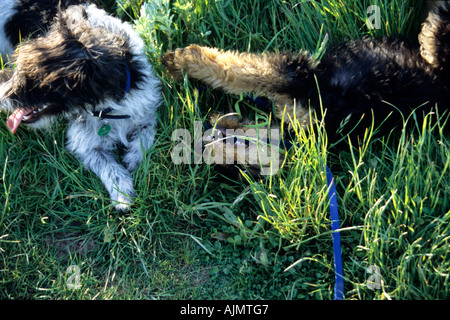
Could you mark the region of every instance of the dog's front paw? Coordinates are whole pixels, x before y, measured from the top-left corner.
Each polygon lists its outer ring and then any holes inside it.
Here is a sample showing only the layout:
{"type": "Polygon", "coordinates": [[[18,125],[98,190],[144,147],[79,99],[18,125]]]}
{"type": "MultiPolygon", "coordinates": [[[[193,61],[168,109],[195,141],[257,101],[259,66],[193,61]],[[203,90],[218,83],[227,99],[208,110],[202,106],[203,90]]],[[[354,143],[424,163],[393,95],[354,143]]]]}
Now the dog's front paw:
{"type": "Polygon", "coordinates": [[[121,204],[117,204],[113,207],[118,211],[123,212],[125,212],[129,211],[131,207],[131,203],[119,203],[121,204]]]}
{"type": "MultiPolygon", "coordinates": [[[[215,59],[216,51],[209,52],[206,48],[193,44],[185,48],[180,48],[173,51],[168,51],[161,59],[161,61],[166,68],[168,72],[174,79],[178,81],[183,79],[182,71],[196,79],[205,69],[205,61],[208,62],[215,59]]],[[[206,66],[208,66],[207,62],[206,66]]]]}
{"type": "Polygon", "coordinates": [[[175,51],[168,51],[161,59],[161,61],[166,68],[169,74],[177,81],[181,80],[183,78],[182,76],[181,67],[176,63],[177,58],[181,53],[184,49],[179,49],[175,51]]]}
{"type": "Polygon", "coordinates": [[[131,198],[121,194],[121,195],[117,196],[119,197],[115,200],[113,200],[114,207],[117,211],[124,212],[129,211],[131,207],[132,202],[131,198]]]}

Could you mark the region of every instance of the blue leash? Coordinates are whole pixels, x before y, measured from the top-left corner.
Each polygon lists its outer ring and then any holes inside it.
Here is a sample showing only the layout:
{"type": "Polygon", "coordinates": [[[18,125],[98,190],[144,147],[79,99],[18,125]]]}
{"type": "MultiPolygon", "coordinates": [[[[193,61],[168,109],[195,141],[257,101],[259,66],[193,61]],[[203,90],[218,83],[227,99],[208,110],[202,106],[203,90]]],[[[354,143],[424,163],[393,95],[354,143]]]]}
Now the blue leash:
{"type": "Polygon", "coordinates": [[[330,213],[332,232],[334,261],[335,275],[335,300],[344,300],[344,289],[343,268],[341,250],[340,232],[338,231],[339,227],[339,215],[338,210],[337,195],[333,176],[328,166],[326,166],[326,172],[328,187],[330,188],[328,196],[330,203],[330,213]]]}

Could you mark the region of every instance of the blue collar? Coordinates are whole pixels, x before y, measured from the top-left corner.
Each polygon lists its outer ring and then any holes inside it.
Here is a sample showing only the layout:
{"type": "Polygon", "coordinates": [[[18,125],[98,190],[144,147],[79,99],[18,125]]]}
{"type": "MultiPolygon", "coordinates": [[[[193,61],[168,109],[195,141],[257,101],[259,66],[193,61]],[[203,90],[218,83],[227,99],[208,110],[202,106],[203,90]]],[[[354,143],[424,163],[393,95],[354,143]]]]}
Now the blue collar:
{"type": "Polygon", "coordinates": [[[126,63],[126,69],[127,81],[126,86],[125,93],[129,93],[131,86],[131,71],[128,63],[126,63]]]}

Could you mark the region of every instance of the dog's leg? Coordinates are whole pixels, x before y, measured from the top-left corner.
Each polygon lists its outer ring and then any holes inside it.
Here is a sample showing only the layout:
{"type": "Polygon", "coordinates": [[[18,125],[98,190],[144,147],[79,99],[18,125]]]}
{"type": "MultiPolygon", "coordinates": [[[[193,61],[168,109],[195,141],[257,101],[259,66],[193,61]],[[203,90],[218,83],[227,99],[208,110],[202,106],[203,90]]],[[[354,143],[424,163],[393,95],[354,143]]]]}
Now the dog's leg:
{"type": "Polygon", "coordinates": [[[153,124],[149,124],[137,128],[128,135],[128,143],[126,144],[127,152],[124,156],[122,160],[126,167],[130,172],[134,170],[143,160],[143,155],[152,145],[154,141],[155,130],[153,124]]]}
{"type": "Polygon", "coordinates": [[[227,51],[221,51],[217,49],[192,45],[186,48],[167,53],[163,56],[162,61],[171,75],[176,79],[180,79],[183,71],[189,77],[200,80],[213,87],[222,89],[232,94],[250,93],[263,94],[267,96],[275,103],[277,111],[277,117],[282,119],[283,115],[286,123],[295,120],[305,125],[309,125],[309,109],[301,104],[300,100],[294,99],[294,92],[290,92],[294,82],[303,81],[299,78],[298,69],[307,69],[306,73],[314,67],[315,62],[305,54],[294,58],[288,54],[264,54],[260,55],[227,51]]]}
{"type": "Polygon", "coordinates": [[[114,145],[111,140],[101,139],[97,136],[92,136],[93,130],[89,130],[89,125],[80,123],[70,125],[67,134],[68,140],[66,148],[70,151],[83,163],[85,167],[97,175],[100,179],[109,193],[111,199],[117,210],[124,211],[129,209],[131,202],[131,198],[135,196],[135,192],[133,186],[133,181],[129,171],[116,161],[112,153],[114,145]]]}
{"type": "Polygon", "coordinates": [[[133,181],[129,172],[122,166],[116,162],[112,154],[106,150],[95,148],[87,154],[76,154],[86,167],[96,174],[99,177],[109,193],[115,207],[118,211],[125,211],[129,209],[131,203],[131,199],[136,195],[133,186],[133,181]]]}

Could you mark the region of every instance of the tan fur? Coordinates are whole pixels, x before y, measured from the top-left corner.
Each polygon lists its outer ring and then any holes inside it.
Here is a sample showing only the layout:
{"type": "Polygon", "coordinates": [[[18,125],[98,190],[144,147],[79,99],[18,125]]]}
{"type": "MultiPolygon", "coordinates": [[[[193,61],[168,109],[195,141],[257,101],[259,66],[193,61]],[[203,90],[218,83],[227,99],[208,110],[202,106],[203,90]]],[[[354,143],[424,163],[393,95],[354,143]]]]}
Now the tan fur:
{"type": "Polygon", "coordinates": [[[214,88],[220,88],[230,93],[237,94],[254,92],[258,95],[265,95],[276,104],[276,116],[281,119],[284,114],[284,120],[287,125],[294,119],[306,126],[310,123],[309,110],[298,104],[286,94],[279,93],[280,89],[286,86],[289,80],[287,75],[281,65],[286,56],[282,54],[261,54],[239,53],[232,51],[224,51],[214,48],[202,47],[194,44],[183,49],[178,49],[163,56],[162,60],[171,76],[178,80],[182,78],[183,71],[189,77],[200,80],[214,88]]]}
{"type": "Polygon", "coordinates": [[[237,129],[241,129],[246,130],[245,126],[255,124],[247,119],[241,119],[238,115],[234,114],[227,114],[225,115],[219,112],[218,112],[211,115],[209,121],[211,125],[212,126],[218,128],[231,129],[235,130],[237,129]]]}
{"type": "Polygon", "coordinates": [[[440,18],[436,12],[440,7],[445,8],[450,8],[450,1],[426,1],[427,7],[430,10],[427,18],[423,24],[422,30],[418,37],[421,48],[421,54],[424,59],[434,68],[438,68],[438,61],[436,56],[437,50],[436,46],[438,45],[436,42],[435,36],[438,32],[435,30],[438,26],[442,26],[443,22],[439,20],[440,18]]]}
{"type": "MultiPolygon", "coordinates": [[[[284,158],[277,145],[270,145],[271,142],[259,140],[258,137],[263,133],[250,125],[255,124],[247,119],[242,119],[236,115],[232,114],[227,114],[215,113],[210,118],[210,123],[215,129],[220,131],[224,134],[223,138],[214,140],[210,137],[205,146],[204,155],[207,163],[212,164],[221,165],[233,163],[245,164],[246,168],[251,172],[255,173],[259,172],[262,166],[266,167],[271,164],[279,164],[284,158]],[[226,132],[226,130],[233,130],[231,135],[227,135],[230,131],[226,132]]],[[[273,143],[279,143],[276,139],[273,143]]],[[[278,129],[275,125],[273,128],[278,129]]]]}

